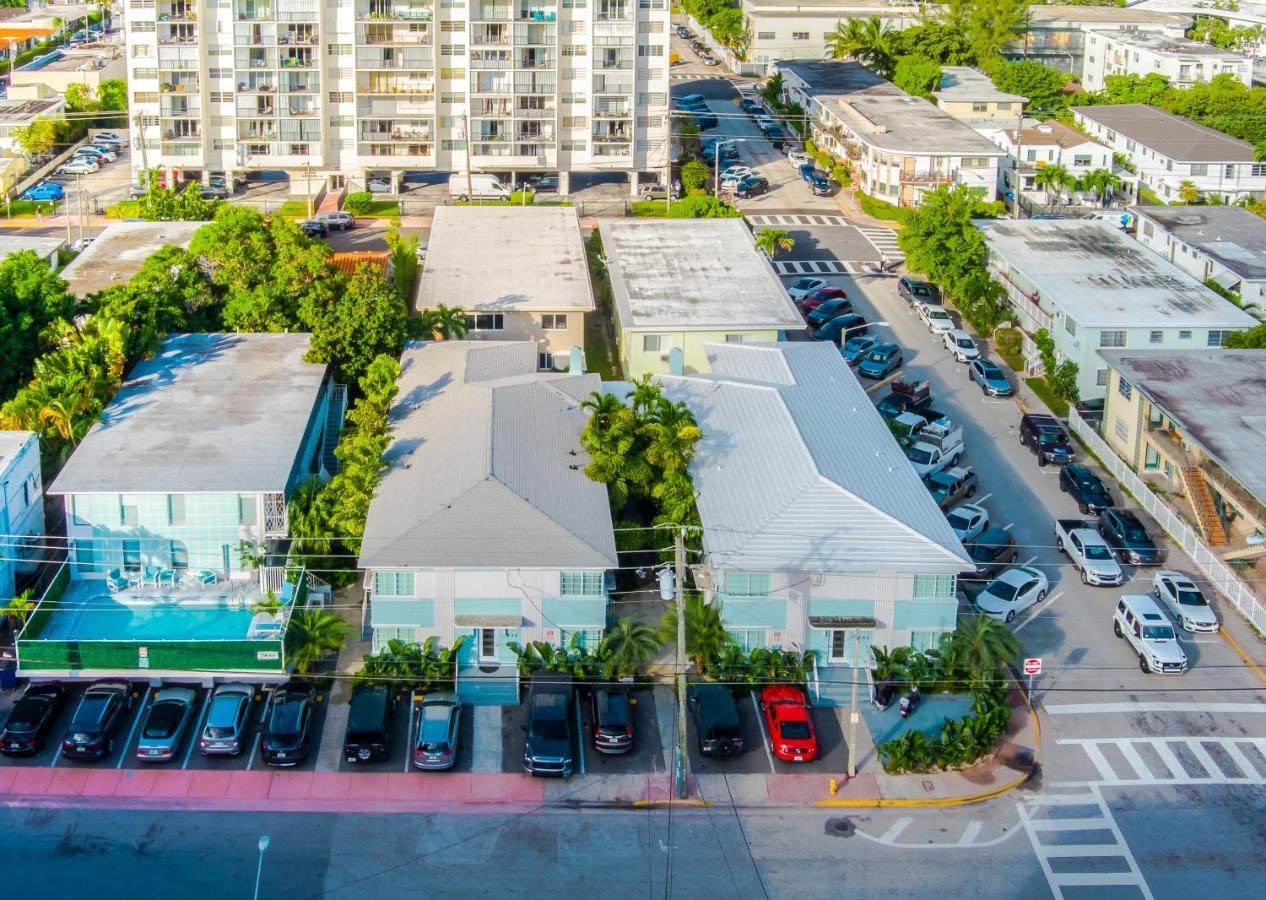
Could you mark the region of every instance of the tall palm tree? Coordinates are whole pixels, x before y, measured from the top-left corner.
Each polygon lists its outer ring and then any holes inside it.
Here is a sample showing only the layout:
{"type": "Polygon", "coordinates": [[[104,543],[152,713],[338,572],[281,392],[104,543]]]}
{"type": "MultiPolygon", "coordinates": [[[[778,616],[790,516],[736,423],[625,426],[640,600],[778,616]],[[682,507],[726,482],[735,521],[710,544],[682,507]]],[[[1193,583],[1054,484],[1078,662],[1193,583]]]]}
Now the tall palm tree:
{"type": "Polygon", "coordinates": [[[1110,170],[1105,168],[1099,168],[1086,173],[1081,180],[1081,184],[1085,190],[1090,191],[1102,205],[1106,203],[1111,194],[1120,188],[1122,182],[1120,178],[1110,170]]]}
{"type": "Polygon", "coordinates": [[[286,658],[295,673],[302,674],[308,672],[314,664],[330,653],[341,651],[353,627],[337,615],[317,609],[305,608],[292,615],[285,631],[286,658]]]}
{"type": "Polygon", "coordinates": [[[422,334],[430,334],[433,340],[440,341],[447,339],[463,339],[468,331],[467,317],[463,310],[441,304],[433,308],[424,310],[419,315],[420,322],[418,328],[422,334]]]}
{"type": "MultiPolygon", "coordinates": [[[[701,594],[690,592],[685,597],[686,653],[699,672],[705,673],[725,650],[734,643],[726,629],[719,601],[709,604],[705,603],[701,594]]],[[[664,642],[676,641],[677,629],[677,611],[675,602],[669,602],[667,610],[661,619],[660,636],[664,642]]]]}
{"type": "Polygon", "coordinates": [[[646,624],[627,617],[623,617],[616,620],[611,628],[607,630],[604,639],[610,654],[610,663],[616,675],[631,675],[652,659],[663,644],[657,630],[646,624]]]}
{"type": "Polygon", "coordinates": [[[978,680],[1018,656],[1020,649],[1018,638],[1000,622],[987,616],[973,615],[961,618],[952,641],[960,662],[969,670],[974,679],[978,680]]]}
{"type": "Polygon", "coordinates": [[[864,20],[852,19],[837,24],[836,30],[827,39],[827,52],[829,57],[835,59],[855,59],[885,78],[891,75],[895,59],[891,30],[885,21],[875,15],[864,20]]]}
{"type": "Polygon", "coordinates": [[[755,242],[757,249],[762,251],[773,260],[780,252],[790,252],[796,243],[788,231],[781,229],[764,228],[756,237],[755,242]]]}
{"type": "Polygon", "coordinates": [[[662,391],[657,384],[652,383],[650,373],[645,373],[633,382],[634,387],[629,396],[629,402],[633,409],[640,415],[645,415],[658,404],[662,397],[662,391]]]}
{"type": "Polygon", "coordinates": [[[298,552],[316,554],[329,552],[330,545],[327,518],[320,502],[322,483],[317,477],[311,477],[300,483],[295,490],[287,505],[287,515],[288,529],[298,552]]]}
{"type": "Polygon", "coordinates": [[[701,432],[688,408],[682,403],[674,403],[664,400],[659,405],[653,418],[646,426],[650,441],[645,452],[647,461],[668,473],[684,473],[695,453],[695,446],[701,438],[701,432]]]}
{"type": "Polygon", "coordinates": [[[1064,167],[1057,165],[1052,165],[1038,168],[1034,176],[1034,184],[1037,188],[1046,191],[1049,205],[1054,203],[1054,195],[1066,187],[1073,183],[1073,177],[1064,167]]]}

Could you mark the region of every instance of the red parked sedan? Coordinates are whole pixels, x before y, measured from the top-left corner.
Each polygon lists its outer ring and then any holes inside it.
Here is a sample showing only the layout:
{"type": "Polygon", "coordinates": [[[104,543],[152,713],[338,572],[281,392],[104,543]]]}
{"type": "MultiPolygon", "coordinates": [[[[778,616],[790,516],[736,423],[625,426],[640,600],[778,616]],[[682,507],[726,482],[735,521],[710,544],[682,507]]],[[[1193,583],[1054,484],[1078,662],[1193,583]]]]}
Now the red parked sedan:
{"type": "Polygon", "coordinates": [[[815,759],[818,752],[816,735],[804,695],[798,688],[790,685],[772,685],[763,690],[760,705],[765,717],[773,752],[779,759],[789,762],[807,762],[815,759]]]}
{"type": "Polygon", "coordinates": [[[811,312],[827,300],[836,299],[847,299],[846,291],[838,287],[824,287],[816,290],[807,295],[800,303],[801,309],[806,313],[811,312]]]}

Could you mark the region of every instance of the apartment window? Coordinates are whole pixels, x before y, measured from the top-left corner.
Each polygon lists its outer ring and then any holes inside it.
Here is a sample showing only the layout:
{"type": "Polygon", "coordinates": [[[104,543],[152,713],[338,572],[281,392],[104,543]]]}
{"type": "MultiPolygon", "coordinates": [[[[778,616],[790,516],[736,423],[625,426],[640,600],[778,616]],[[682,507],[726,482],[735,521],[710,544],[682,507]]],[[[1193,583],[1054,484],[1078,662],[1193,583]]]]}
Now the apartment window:
{"type": "Polygon", "coordinates": [[[733,597],[755,597],[768,596],[770,592],[770,573],[732,571],[726,573],[726,593],[733,597]]]}
{"type": "Polygon", "coordinates": [[[768,646],[768,629],[727,629],[727,633],[746,654],[757,648],[764,648],[768,646]]]}
{"type": "Polygon", "coordinates": [[[587,51],[586,45],[580,44],[569,44],[562,47],[562,56],[569,57],[584,56],[587,51]]]}
{"type": "Polygon", "coordinates": [[[1225,339],[1231,332],[1228,330],[1209,330],[1207,337],[1207,347],[1219,347],[1223,346],[1225,339]]]}
{"type": "Polygon", "coordinates": [[[1132,400],[1132,386],[1125,380],[1119,377],[1118,376],[1117,388],[1118,392],[1125,400],[1132,400]]]}
{"type": "Polygon", "coordinates": [[[348,44],[336,44],[332,43],[327,45],[327,55],[332,56],[350,55],[352,52],[352,45],[348,44]]]}
{"type": "Polygon", "coordinates": [[[664,23],[660,21],[643,21],[638,23],[638,32],[643,34],[652,33],[658,34],[664,32],[664,23]]]}
{"type": "MultiPolygon", "coordinates": [[[[653,107],[656,106],[664,106],[667,102],[667,95],[663,92],[638,92],[638,105],[653,107]]],[[[583,95],[574,95],[582,98],[572,102],[583,102],[583,97],[583,95]]]]}
{"type": "Polygon", "coordinates": [[[1113,130],[1108,130],[1105,134],[1106,141],[1113,142],[1117,139],[1117,135],[1113,130]]]}
{"type": "Polygon", "coordinates": [[[441,149],[447,151],[462,150],[466,150],[466,143],[465,139],[441,139],[441,149]]]}
{"type": "Polygon", "coordinates": [[[465,54],[466,50],[465,45],[459,44],[441,44],[441,56],[461,56],[465,54]]]}
{"type": "Polygon", "coordinates": [[[660,57],[664,55],[664,49],[662,45],[656,44],[642,44],[638,46],[638,56],[643,58],[648,57],[660,57]]]}
{"type": "Polygon", "coordinates": [[[150,46],[146,44],[135,44],[132,48],[132,56],[136,58],[150,57],[150,46]]]}
{"type": "Polygon", "coordinates": [[[1178,336],[1180,340],[1190,340],[1194,333],[1190,330],[1180,330],[1178,336]]]}
{"type": "Polygon", "coordinates": [[[1109,330],[1100,332],[1099,341],[1099,347],[1104,348],[1121,348],[1126,346],[1126,332],[1123,330],[1109,330]]]}
{"type": "Polygon", "coordinates": [[[124,571],[136,571],[141,569],[142,561],[140,543],[138,540],[124,540],[122,543],[123,567],[124,571]]]}
{"type": "Polygon", "coordinates": [[[1064,316],[1064,330],[1070,335],[1075,336],[1077,331],[1076,321],[1069,316],[1064,316]]]}
{"type": "Polygon", "coordinates": [[[1012,102],[998,102],[996,105],[996,109],[999,111],[1008,111],[1012,110],[1013,106],[1012,102]]]}
{"type": "Polygon", "coordinates": [[[1118,438],[1124,441],[1129,441],[1129,429],[1127,424],[1123,418],[1116,416],[1114,422],[1114,432],[1118,438]]]}
{"type": "Polygon", "coordinates": [[[96,564],[94,545],[89,541],[76,541],[74,544],[74,550],[78,571],[82,574],[95,574],[96,564]]]}
{"type": "Polygon", "coordinates": [[[1096,385],[1100,387],[1106,387],[1109,382],[1109,368],[1099,368],[1096,373],[1096,385]]]}
{"type": "Polygon", "coordinates": [[[1136,143],[1132,140],[1126,140],[1126,148],[1127,152],[1133,152],[1136,148],[1136,143]]]}
{"type": "Polygon", "coordinates": [[[138,68],[133,71],[134,77],[139,80],[149,80],[156,79],[158,76],[156,68],[138,68]]]}
{"type": "Polygon", "coordinates": [[[988,112],[988,103],[984,102],[972,102],[972,112],[988,112]]]}
{"type": "Polygon", "coordinates": [[[940,600],[953,599],[955,595],[955,577],[951,575],[914,575],[913,600],[940,600]]]}
{"type": "Polygon", "coordinates": [[[491,314],[480,313],[466,316],[468,331],[498,331],[504,329],[504,315],[499,313],[491,314]]]}
{"type": "Polygon", "coordinates": [[[725,343],[743,343],[745,335],[741,333],[735,334],[725,334],[725,343]]]}
{"type": "Polygon", "coordinates": [[[213,91],[209,93],[209,102],[216,103],[232,102],[233,98],[232,92],[213,91]]]}
{"type": "Polygon", "coordinates": [[[542,328],[545,330],[566,330],[568,326],[568,318],[566,314],[542,314],[542,328]]]}
{"type": "Polygon", "coordinates": [[[414,573],[406,571],[375,571],[374,576],[374,594],[378,597],[415,597],[414,582],[414,573]]]}
{"type": "Polygon", "coordinates": [[[330,116],[329,123],[332,127],[349,127],[355,125],[355,119],[353,116],[341,115],[330,116]]]}
{"type": "Polygon", "coordinates": [[[1092,165],[1093,160],[1091,154],[1075,154],[1073,158],[1073,165],[1079,167],[1088,167],[1092,165]]]}
{"type": "Polygon", "coordinates": [[[578,646],[590,649],[597,647],[602,639],[604,629],[597,628],[565,629],[559,628],[560,637],[559,641],[560,647],[569,648],[574,638],[578,646]]]}
{"type": "Polygon", "coordinates": [[[1026,152],[1026,161],[1031,162],[1036,162],[1036,149],[1028,149],[1026,152]]]}
{"type": "Polygon", "coordinates": [[[465,27],[465,22],[458,20],[446,20],[441,23],[440,29],[441,33],[451,33],[464,31],[465,27]]]}
{"type": "Polygon", "coordinates": [[[566,151],[580,152],[586,150],[586,140],[564,139],[559,142],[559,150],[566,151]]]}
{"type": "Polygon", "coordinates": [[[567,128],[587,128],[588,120],[586,116],[564,116],[562,119],[562,127],[567,128]]]}
{"type": "Polygon", "coordinates": [[[1208,166],[1205,164],[1192,164],[1190,167],[1190,174],[1193,176],[1204,176],[1208,174],[1208,166]]]}
{"type": "Polygon", "coordinates": [[[329,92],[329,103],[353,102],[354,98],[354,92],[329,92]]]}
{"type": "Polygon", "coordinates": [[[212,141],[212,149],[219,151],[230,151],[234,149],[236,142],[230,138],[217,138],[212,141]]]}
{"type": "Polygon", "coordinates": [[[792,40],[809,40],[809,32],[805,31],[796,31],[792,33],[792,40]]]}
{"type": "Polygon", "coordinates": [[[775,32],[758,32],[757,39],[762,41],[773,40],[775,39],[775,32]]]}
{"type": "Polygon", "coordinates": [[[911,630],[909,646],[916,652],[924,652],[937,649],[940,644],[941,637],[951,633],[938,630],[911,630]]]}
{"type": "Polygon", "coordinates": [[[1159,330],[1151,330],[1149,333],[1149,343],[1154,344],[1159,344],[1163,343],[1163,331],[1159,330]]]}
{"type": "Polygon", "coordinates": [[[1145,448],[1144,468],[1148,470],[1156,470],[1160,468],[1160,463],[1161,459],[1159,454],[1151,444],[1147,444],[1145,448]]]}
{"type": "Polygon", "coordinates": [[[464,67],[447,67],[440,70],[440,77],[446,79],[464,79],[466,76],[466,71],[464,67]]]}
{"type": "Polygon", "coordinates": [[[211,68],[208,72],[209,77],[213,79],[227,79],[233,77],[233,70],[226,68],[211,68]]]}
{"type": "Polygon", "coordinates": [[[170,525],[184,525],[186,521],[185,498],[183,495],[174,494],[168,496],[168,520],[170,525]]]}
{"type": "Polygon", "coordinates": [[[563,571],[560,575],[560,596],[600,596],[603,592],[603,585],[604,573],[600,571],[563,571]]]}
{"type": "Polygon", "coordinates": [[[1262,176],[1266,175],[1266,164],[1252,164],[1250,174],[1253,176],[1262,176]]]}
{"type": "Polygon", "coordinates": [[[643,335],[643,352],[659,352],[668,348],[670,345],[663,335],[643,335]]]}
{"type": "Polygon", "coordinates": [[[139,33],[154,32],[156,29],[156,23],[151,21],[132,21],[130,24],[130,31],[134,33],[139,33]]]}
{"type": "Polygon", "coordinates": [[[549,353],[543,352],[538,354],[538,369],[543,370],[552,370],[554,366],[553,354],[549,353]]]}
{"type": "Polygon", "coordinates": [[[139,510],[136,504],[121,503],[121,524],[124,526],[139,526],[139,510]]]}
{"type": "Polygon", "coordinates": [[[257,503],[255,495],[240,495],[238,499],[239,515],[239,524],[247,526],[253,526],[257,524],[257,503]]]}
{"type": "Polygon", "coordinates": [[[989,166],[989,157],[963,157],[960,164],[964,168],[981,168],[989,166]]]}
{"type": "Polygon", "coordinates": [[[460,104],[465,102],[465,98],[463,94],[459,92],[442,92],[440,95],[440,102],[446,104],[460,104]]]}
{"type": "Polygon", "coordinates": [[[160,100],[157,92],[135,92],[133,96],[134,102],[139,103],[156,103],[160,100]]]}

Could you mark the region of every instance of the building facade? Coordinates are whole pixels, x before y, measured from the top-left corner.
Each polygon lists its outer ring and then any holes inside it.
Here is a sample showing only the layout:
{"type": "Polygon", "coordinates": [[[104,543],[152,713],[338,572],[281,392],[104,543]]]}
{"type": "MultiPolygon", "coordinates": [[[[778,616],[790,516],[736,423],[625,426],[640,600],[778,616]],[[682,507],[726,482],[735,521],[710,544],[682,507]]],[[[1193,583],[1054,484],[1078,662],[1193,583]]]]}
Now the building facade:
{"type": "Polygon", "coordinates": [[[1071,75],[1081,76],[1085,65],[1089,33],[1096,30],[1128,29],[1139,33],[1160,34],[1180,39],[1193,20],[1190,11],[1160,11],[1136,7],[1042,4],[1034,4],[1027,10],[1026,27],[1002,53],[1008,59],[1029,59],[1071,75]]]}
{"type": "Polygon", "coordinates": [[[7,603],[15,594],[18,573],[34,572],[36,561],[44,556],[42,546],[45,522],[38,436],[30,432],[0,431],[0,534],[4,535],[0,550],[0,604],[7,603]]]}
{"type": "Polygon", "coordinates": [[[1092,30],[1087,34],[1081,86],[1088,91],[1104,90],[1106,77],[1121,75],[1143,76],[1157,74],[1165,77],[1172,86],[1182,88],[1201,82],[1208,82],[1218,75],[1229,74],[1247,86],[1252,85],[1253,63],[1241,53],[1221,49],[1214,46],[1163,34],[1121,30],[1092,30]]]}
{"type": "Polygon", "coordinates": [[[206,7],[191,0],[131,0],[126,10],[131,113],[142,121],[133,164],[193,177],[276,169],[288,173],[296,189],[365,189],[369,176],[387,178],[394,189],[406,171],[558,172],[564,194],[570,170],[639,172],[663,167],[668,105],[667,0],[470,0],[469,4],[412,0],[240,0],[206,7]]]}

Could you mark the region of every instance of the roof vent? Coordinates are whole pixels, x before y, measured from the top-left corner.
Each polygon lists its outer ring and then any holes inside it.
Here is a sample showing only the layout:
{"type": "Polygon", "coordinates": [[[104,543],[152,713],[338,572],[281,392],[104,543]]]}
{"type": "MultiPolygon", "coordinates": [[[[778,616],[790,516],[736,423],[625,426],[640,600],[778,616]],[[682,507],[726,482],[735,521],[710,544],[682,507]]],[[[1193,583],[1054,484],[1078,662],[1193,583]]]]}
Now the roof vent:
{"type": "Polygon", "coordinates": [[[1175,217],[1176,224],[1187,226],[1201,225],[1204,221],[1204,217],[1197,214],[1183,214],[1175,217]]]}
{"type": "Polygon", "coordinates": [[[1037,126],[1037,131],[1044,134],[1049,134],[1053,133],[1053,128],[1048,125],[1043,124],[1037,126]]]}

